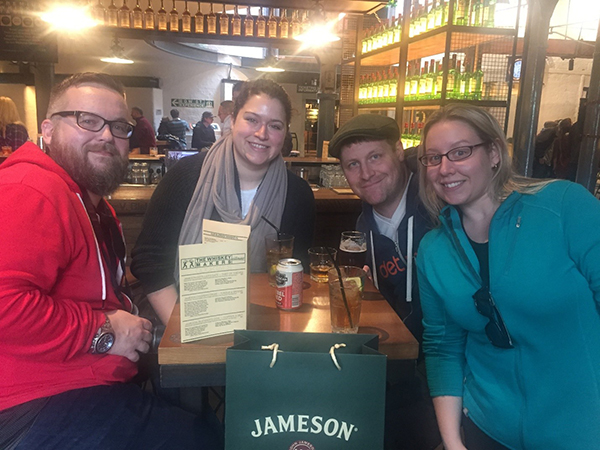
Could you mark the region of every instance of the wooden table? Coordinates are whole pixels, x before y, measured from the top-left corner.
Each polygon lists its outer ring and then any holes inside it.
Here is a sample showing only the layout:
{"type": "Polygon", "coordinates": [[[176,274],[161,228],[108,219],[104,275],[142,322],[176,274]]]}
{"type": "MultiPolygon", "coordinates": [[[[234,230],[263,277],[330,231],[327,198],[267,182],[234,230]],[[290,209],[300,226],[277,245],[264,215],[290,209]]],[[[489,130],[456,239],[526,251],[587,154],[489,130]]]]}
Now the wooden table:
{"type": "MultiPolygon", "coordinates": [[[[225,385],[225,369],[226,349],[233,344],[233,334],[206,339],[184,344],[180,343],[180,322],[179,305],[176,305],[158,349],[158,361],[160,366],[161,386],[166,387],[216,386],[225,385]]],[[[296,311],[282,311],[275,306],[275,288],[269,286],[266,274],[251,274],[249,280],[249,293],[250,301],[248,319],[248,329],[257,330],[272,330],[302,332],[331,332],[329,312],[329,298],[328,285],[311,281],[308,275],[304,274],[303,306],[296,311]]],[[[391,359],[418,359],[418,343],[384,298],[368,280],[366,285],[360,321],[359,333],[375,334],[379,335],[379,350],[391,359]]]]}

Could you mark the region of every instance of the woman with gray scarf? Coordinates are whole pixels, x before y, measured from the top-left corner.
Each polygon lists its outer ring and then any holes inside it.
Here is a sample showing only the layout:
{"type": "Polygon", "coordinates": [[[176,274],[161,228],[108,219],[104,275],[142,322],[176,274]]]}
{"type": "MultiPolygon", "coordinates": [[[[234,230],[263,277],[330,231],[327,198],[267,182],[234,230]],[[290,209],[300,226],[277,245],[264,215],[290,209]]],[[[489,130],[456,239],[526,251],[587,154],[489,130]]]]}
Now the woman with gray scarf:
{"type": "Polygon", "coordinates": [[[156,189],[144,218],[143,228],[133,251],[132,272],[141,282],[149,300],[162,322],[166,324],[177,298],[175,270],[178,245],[201,243],[202,218],[251,226],[250,245],[250,272],[266,272],[265,235],[274,232],[263,216],[285,233],[295,236],[294,256],[305,260],[307,249],[311,246],[315,214],[314,197],[308,183],[286,170],[281,153],[291,118],[291,102],[282,87],[270,80],[263,79],[244,83],[234,107],[232,133],[217,141],[209,151],[185,158],[169,171],[156,189]]]}

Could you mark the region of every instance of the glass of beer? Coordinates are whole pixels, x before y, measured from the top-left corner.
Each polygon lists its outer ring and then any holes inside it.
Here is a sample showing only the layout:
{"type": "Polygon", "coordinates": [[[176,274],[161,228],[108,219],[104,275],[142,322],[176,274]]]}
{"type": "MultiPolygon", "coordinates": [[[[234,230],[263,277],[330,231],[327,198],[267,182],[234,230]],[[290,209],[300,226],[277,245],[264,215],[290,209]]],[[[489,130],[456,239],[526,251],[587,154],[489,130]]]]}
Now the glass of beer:
{"type": "Polygon", "coordinates": [[[346,231],[341,233],[340,245],[338,255],[338,264],[346,266],[353,266],[361,268],[366,264],[366,260],[367,246],[365,233],[358,231],[346,231]]]}
{"type": "Polygon", "coordinates": [[[334,267],[328,272],[329,280],[331,326],[333,333],[357,333],[358,331],[366,272],[362,268],[347,266],[340,266],[340,273],[342,274],[343,290],[343,295],[339,276],[337,271],[334,267]]]}
{"type": "Polygon", "coordinates": [[[273,233],[265,237],[266,257],[267,262],[268,280],[270,285],[274,287],[276,286],[275,279],[275,274],[279,260],[292,257],[294,242],[294,236],[282,233],[273,233]]]}
{"type": "Polygon", "coordinates": [[[334,261],[336,257],[337,251],[335,248],[327,247],[313,247],[308,250],[310,261],[310,275],[312,280],[319,283],[328,283],[328,272],[334,265],[334,261]]]}

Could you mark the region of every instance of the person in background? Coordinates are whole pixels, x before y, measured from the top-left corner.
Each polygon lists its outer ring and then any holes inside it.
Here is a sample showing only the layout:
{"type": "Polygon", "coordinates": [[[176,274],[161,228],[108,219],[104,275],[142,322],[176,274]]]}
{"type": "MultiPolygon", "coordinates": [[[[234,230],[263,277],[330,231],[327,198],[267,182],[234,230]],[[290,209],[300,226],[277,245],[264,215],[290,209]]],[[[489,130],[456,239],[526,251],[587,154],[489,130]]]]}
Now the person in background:
{"type": "Polygon", "coordinates": [[[33,449],[64,448],[151,449],[175,448],[204,449],[220,448],[211,432],[200,418],[169,405],[129,381],[136,375],[140,353],[148,352],[152,336],[152,323],[136,315],[134,306],[122,288],[125,265],[125,245],[120,225],[112,209],[103,197],[116,190],[127,171],[129,143],[133,126],[127,122],[128,112],[122,85],[107,75],[94,73],[74,74],[52,89],[46,118],[41,125],[46,154],[32,143],[27,143],[11,155],[0,167],[0,215],[3,219],[0,241],[0,326],[3,332],[0,337],[0,448],[33,449]]]}
{"type": "Polygon", "coordinates": [[[3,153],[9,154],[29,140],[28,133],[24,125],[21,121],[15,104],[9,97],[0,96],[0,154],[3,153]]]}
{"type": "Polygon", "coordinates": [[[235,104],[235,102],[241,91],[244,83],[246,82],[244,81],[237,81],[232,88],[232,100],[235,104]]]}
{"type": "Polygon", "coordinates": [[[210,148],[211,146],[216,140],[214,129],[211,126],[214,120],[213,114],[209,111],[205,111],[202,115],[202,119],[196,124],[193,131],[192,144],[191,143],[192,148],[197,149],[210,148]]]}
{"type": "Polygon", "coordinates": [[[144,117],[143,112],[139,107],[132,107],[131,112],[131,117],[137,122],[130,140],[130,149],[133,150],[139,148],[139,154],[149,154],[149,149],[156,146],[156,142],[154,130],[148,120],[144,117]]]}
{"type": "MultiPolygon", "coordinates": [[[[374,283],[418,341],[422,343],[422,316],[414,260],[421,238],[432,227],[428,215],[418,196],[418,177],[414,174],[417,168],[416,153],[412,153],[410,168],[400,141],[400,132],[396,121],[388,117],[374,114],[357,115],[341,126],[329,143],[329,154],[340,159],[340,165],[352,190],[363,200],[362,211],[355,228],[367,234],[368,263],[374,283]]],[[[420,357],[416,373],[411,366],[407,379],[403,372],[401,364],[388,360],[389,371],[386,404],[386,422],[385,449],[433,449],[441,442],[433,408],[427,389],[423,358],[420,357]]]]}
{"type": "Polygon", "coordinates": [[[514,175],[504,133],[495,118],[484,109],[469,105],[448,105],[432,115],[424,127],[420,159],[424,169],[420,174],[420,191],[423,202],[439,226],[422,238],[417,262],[419,285],[424,316],[424,348],[429,384],[446,450],[574,448],[597,448],[600,441],[600,236],[600,202],[580,185],[564,181],[537,181],[514,175]],[[463,444],[460,432],[461,422],[465,440],[463,444]]]}
{"type": "Polygon", "coordinates": [[[306,261],[308,249],[312,243],[315,213],[314,195],[309,185],[299,177],[286,170],[281,152],[291,118],[291,101],[283,88],[271,80],[262,79],[245,83],[235,105],[232,133],[217,141],[209,151],[187,157],[168,171],[154,193],[145,216],[141,232],[133,252],[131,271],[141,282],[150,302],[163,323],[167,323],[178,296],[175,271],[178,245],[201,243],[202,218],[251,226],[249,263],[251,272],[267,272],[265,236],[274,232],[263,216],[285,233],[295,236],[293,256],[306,261]]]}
{"type": "Polygon", "coordinates": [[[157,136],[169,134],[168,131],[167,127],[167,123],[171,121],[169,116],[163,116],[160,123],[157,132],[157,136]]]}
{"type": "Polygon", "coordinates": [[[171,109],[170,114],[173,119],[166,123],[166,129],[167,133],[177,137],[184,143],[186,138],[186,132],[190,131],[191,129],[188,123],[184,120],[179,117],[179,111],[176,109],[171,109]]]}
{"type": "Polygon", "coordinates": [[[234,109],[234,101],[222,101],[217,114],[222,124],[221,129],[221,137],[227,136],[231,132],[232,124],[232,116],[234,109]]]}

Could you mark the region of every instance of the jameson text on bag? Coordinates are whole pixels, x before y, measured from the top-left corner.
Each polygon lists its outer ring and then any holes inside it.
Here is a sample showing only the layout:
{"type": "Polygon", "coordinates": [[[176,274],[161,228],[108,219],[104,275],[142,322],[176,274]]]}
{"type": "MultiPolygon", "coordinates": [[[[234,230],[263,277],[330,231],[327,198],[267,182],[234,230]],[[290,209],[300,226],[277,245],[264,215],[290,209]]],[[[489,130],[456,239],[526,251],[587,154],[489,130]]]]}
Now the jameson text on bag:
{"type": "Polygon", "coordinates": [[[377,352],[378,336],[362,334],[296,333],[269,331],[235,330],[234,345],[227,350],[226,371],[226,412],[225,416],[226,450],[254,449],[285,450],[337,449],[376,450],[383,448],[386,366],[386,356],[377,352]]]}

